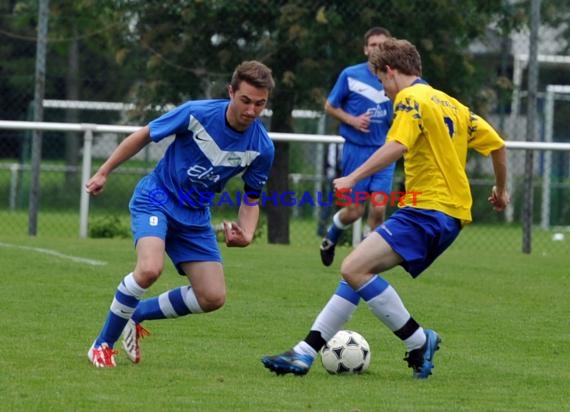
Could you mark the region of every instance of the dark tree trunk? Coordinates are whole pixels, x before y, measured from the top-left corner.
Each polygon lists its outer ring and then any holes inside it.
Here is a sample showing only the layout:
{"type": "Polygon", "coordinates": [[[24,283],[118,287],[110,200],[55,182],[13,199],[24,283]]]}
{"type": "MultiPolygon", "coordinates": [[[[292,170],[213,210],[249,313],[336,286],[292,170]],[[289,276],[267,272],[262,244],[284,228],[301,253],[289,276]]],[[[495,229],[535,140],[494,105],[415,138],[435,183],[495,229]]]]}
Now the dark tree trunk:
{"type": "MultiPolygon", "coordinates": [[[[267,214],[268,230],[268,243],[273,244],[290,244],[289,229],[290,209],[279,202],[280,195],[289,190],[289,142],[275,142],[275,158],[270,178],[268,182],[268,192],[271,197],[275,196],[278,202],[268,201],[265,209],[267,214]]],[[[272,99],[273,103],[273,115],[271,121],[271,132],[293,133],[292,120],[292,112],[295,100],[293,91],[285,87],[278,87],[275,90],[272,99]]]]}

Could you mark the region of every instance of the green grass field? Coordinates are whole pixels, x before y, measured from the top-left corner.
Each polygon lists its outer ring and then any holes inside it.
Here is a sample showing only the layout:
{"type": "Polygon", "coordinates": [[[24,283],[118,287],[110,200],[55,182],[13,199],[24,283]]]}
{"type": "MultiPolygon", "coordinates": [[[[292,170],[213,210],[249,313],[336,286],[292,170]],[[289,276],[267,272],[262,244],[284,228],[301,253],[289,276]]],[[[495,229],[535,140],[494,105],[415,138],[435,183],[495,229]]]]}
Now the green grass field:
{"type": "MultiPolygon", "coordinates": [[[[337,284],[339,261],[350,249],[341,247],[337,261],[331,268],[322,268],[315,245],[272,246],[259,243],[245,249],[223,249],[228,287],[228,304],[218,312],[172,320],[146,322],[145,326],[153,333],[143,341],[143,362],[134,366],[120,352],[117,369],[100,371],[89,364],[85,354],[102,324],[118,281],[133,268],[134,253],[130,239],[80,240],[41,236],[34,238],[0,235],[0,299],[2,303],[0,343],[0,399],[2,411],[301,411],[569,411],[570,354],[568,254],[564,250],[528,256],[507,247],[473,251],[468,238],[461,239],[418,279],[412,280],[399,268],[384,275],[394,285],[417,320],[441,333],[443,344],[435,359],[434,375],[426,381],[414,381],[403,360],[404,346],[362,305],[346,328],[362,332],[372,347],[372,362],[366,374],[354,376],[331,376],[317,362],[307,377],[277,376],[269,373],[258,360],[264,355],[284,351],[304,337],[314,318],[337,284]],[[70,257],[103,261],[105,265],[96,266],[70,257]]],[[[161,278],[148,294],[153,295],[184,282],[169,263],[161,278]]]]}

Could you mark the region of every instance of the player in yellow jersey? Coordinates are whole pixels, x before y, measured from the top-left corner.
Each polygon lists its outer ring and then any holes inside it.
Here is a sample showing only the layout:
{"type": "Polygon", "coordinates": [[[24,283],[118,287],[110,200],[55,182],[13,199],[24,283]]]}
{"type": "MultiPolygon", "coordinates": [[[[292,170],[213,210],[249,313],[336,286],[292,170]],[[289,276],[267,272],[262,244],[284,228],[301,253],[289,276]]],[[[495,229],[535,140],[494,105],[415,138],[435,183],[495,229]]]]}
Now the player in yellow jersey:
{"type": "Polygon", "coordinates": [[[387,136],[387,142],[364,163],[347,176],[334,180],[335,190],[351,188],[362,179],[388,166],[403,156],[404,162],[406,192],[415,196],[403,199],[405,204],[363,241],[342,263],[341,272],[344,280],[314,322],[308,335],[290,350],[278,355],[264,357],[262,361],[266,367],[278,374],[291,373],[302,375],[307,373],[318,351],[350,319],[361,298],[366,302],[373,314],[391,330],[407,346],[406,360],[415,378],[427,378],[432,374],[434,353],[439,349],[441,338],[435,331],[423,328],[409,313],[395,290],[379,273],[400,265],[414,278],[421,274],[455,240],[463,226],[471,221],[472,198],[465,169],[468,149],[473,149],[486,156],[491,155],[496,181],[488,200],[496,211],[502,211],[510,201],[506,186],[507,165],[505,143],[490,125],[454,98],[430,86],[421,76],[421,59],[416,47],[406,40],[387,39],[370,55],[370,60],[389,97],[394,103],[394,120],[387,136]]]}

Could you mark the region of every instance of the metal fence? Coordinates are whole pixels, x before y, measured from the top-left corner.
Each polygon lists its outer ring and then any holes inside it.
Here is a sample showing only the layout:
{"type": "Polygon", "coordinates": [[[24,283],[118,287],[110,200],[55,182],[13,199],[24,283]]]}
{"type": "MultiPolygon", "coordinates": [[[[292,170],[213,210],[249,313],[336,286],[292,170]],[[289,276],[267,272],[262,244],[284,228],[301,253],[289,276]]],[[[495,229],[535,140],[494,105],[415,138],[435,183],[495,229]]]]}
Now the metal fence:
{"type": "MultiPolygon", "coordinates": [[[[136,181],[152,168],[165,147],[154,145],[116,171],[102,197],[91,199],[88,213],[80,214],[88,200],[82,196],[81,181],[109,154],[133,124],[144,124],[165,108],[187,99],[224,97],[225,87],[235,63],[248,58],[268,59],[279,84],[294,85],[295,107],[311,109],[294,112],[290,133],[337,135],[337,122],[320,114],[324,99],[342,68],[363,61],[362,36],[369,27],[380,25],[389,28],[396,37],[407,38],[418,46],[424,63],[424,75],[430,83],[457,96],[487,118],[512,145],[528,141],[561,143],[570,142],[570,72],[568,2],[491,0],[485,2],[465,0],[458,9],[454,0],[404,2],[355,0],[250,2],[246,0],[134,2],[97,1],[93,5],[61,0],[24,0],[0,3],[0,120],[57,122],[68,125],[85,123],[111,126],[92,134],[92,166],[86,170],[83,128],[51,129],[43,131],[38,191],[30,171],[34,162],[34,132],[0,127],[0,235],[27,234],[30,226],[30,198],[39,195],[38,235],[75,236],[129,236],[127,203],[136,181]],[[169,23],[155,31],[157,14],[169,23]]],[[[570,246],[570,154],[563,150],[536,150],[529,169],[525,150],[509,149],[510,183],[514,202],[504,215],[491,212],[486,199],[492,180],[489,160],[474,155],[468,163],[474,197],[474,224],[463,234],[474,248],[521,248],[523,222],[530,223],[533,229],[533,253],[570,246]],[[531,214],[523,221],[523,203],[533,198],[531,214]]],[[[331,174],[324,165],[328,155],[339,143],[313,142],[290,141],[289,188],[297,193],[329,190],[331,174]]],[[[291,215],[291,243],[316,245],[334,209],[306,204],[286,209],[291,215]]],[[[216,222],[236,212],[226,205],[215,209],[216,222]]],[[[398,167],[394,184],[397,189],[403,175],[398,167]]],[[[271,99],[272,109],[278,109],[284,101],[271,99]]],[[[241,190],[238,180],[227,190],[241,190]]],[[[271,119],[266,118],[268,129],[275,134],[271,119]]],[[[262,221],[262,235],[268,222],[262,221]]]]}
{"type": "MultiPolygon", "coordinates": [[[[41,130],[45,132],[71,132],[80,137],[83,159],[77,167],[66,166],[61,158],[43,162],[41,166],[39,236],[46,234],[68,237],[129,236],[127,203],[136,182],[152,169],[168,142],[152,145],[113,173],[103,196],[90,199],[82,187],[100,162],[104,161],[124,135],[133,131],[138,127],[88,124],[42,123],[10,121],[0,121],[0,129],[17,130],[22,139],[28,139],[30,130],[41,130]]],[[[342,138],[330,135],[270,133],[272,139],[292,142],[295,161],[289,177],[291,195],[288,199],[291,206],[283,208],[283,213],[291,213],[292,242],[298,244],[316,245],[335,208],[322,195],[330,189],[330,177],[326,173],[324,158],[328,146],[341,144],[342,138]],[[308,196],[304,202],[300,202],[303,194],[308,196]]],[[[536,199],[533,224],[536,236],[535,250],[550,250],[568,247],[570,240],[570,209],[568,205],[570,190],[570,180],[560,175],[569,172],[570,143],[541,143],[508,141],[507,145],[511,158],[517,159],[519,152],[534,149],[539,166],[533,195],[536,199]],[[566,165],[566,169],[552,166],[554,164],[566,165]]],[[[503,247],[518,248],[521,240],[521,212],[523,199],[530,194],[524,193],[520,176],[515,174],[510,185],[514,190],[512,221],[508,222],[508,215],[492,213],[486,199],[493,180],[489,160],[474,154],[468,164],[474,198],[474,235],[470,241],[476,249],[503,247]]],[[[0,160],[0,198],[1,234],[26,235],[29,227],[29,195],[31,171],[29,165],[14,158],[0,160]]],[[[222,202],[218,198],[211,201],[215,223],[235,216],[237,204],[222,202]]],[[[239,179],[227,189],[229,194],[241,190],[239,179]]],[[[346,238],[347,244],[359,238],[360,230],[346,238]]],[[[398,173],[394,185],[395,191],[402,180],[398,173]]],[[[262,222],[261,237],[265,228],[262,222]]]]}

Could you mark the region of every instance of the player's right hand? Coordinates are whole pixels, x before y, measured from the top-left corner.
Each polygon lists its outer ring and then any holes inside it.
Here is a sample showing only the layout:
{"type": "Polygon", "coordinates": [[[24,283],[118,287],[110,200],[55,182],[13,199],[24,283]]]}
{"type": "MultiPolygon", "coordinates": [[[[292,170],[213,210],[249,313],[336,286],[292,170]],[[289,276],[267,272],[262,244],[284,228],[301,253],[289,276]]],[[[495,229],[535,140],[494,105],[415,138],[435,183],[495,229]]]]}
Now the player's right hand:
{"type": "Polygon", "coordinates": [[[223,224],[225,239],[226,246],[231,247],[246,247],[251,243],[252,239],[250,236],[247,236],[245,231],[235,222],[225,222],[224,220],[223,224]]]}
{"type": "Polygon", "coordinates": [[[96,196],[100,194],[103,190],[106,182],[106,178],[105,176],[98,173],[97,173],[91,177],[87,182],[85,186],[85,190],[90,194],[96,196]]]}
{"type": "Polygon", "coordinates": [[[355,121],[353,125],[353,127],[361,132],[367,133],[369,132],[370,118],[370,114],[366,113],[364,113],[359,116],[355,117],[355,121]]]}

